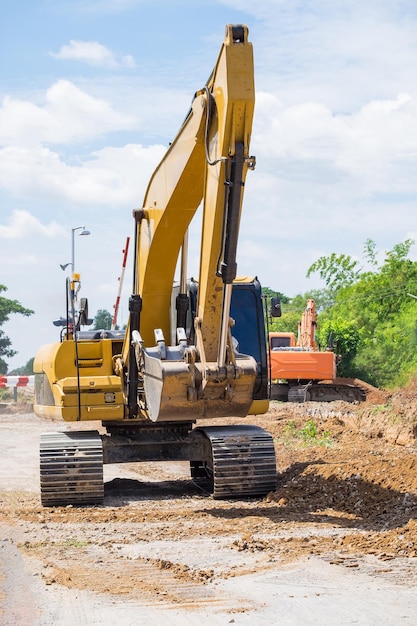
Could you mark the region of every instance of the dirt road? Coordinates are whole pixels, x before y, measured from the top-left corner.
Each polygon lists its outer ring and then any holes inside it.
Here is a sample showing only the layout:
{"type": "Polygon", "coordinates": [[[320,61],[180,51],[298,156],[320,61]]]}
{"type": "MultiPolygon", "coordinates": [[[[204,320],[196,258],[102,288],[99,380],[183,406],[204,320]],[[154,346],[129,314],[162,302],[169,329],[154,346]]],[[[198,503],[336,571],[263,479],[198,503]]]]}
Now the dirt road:
{"type": "Polygon", "coordinates": [[[105,466],[105,506],[42,508],[39,497],[38,448],[40,432],[72,429],[67,423],[43,421],[29,412],[0,412],[0,622],[6,626],[93,625],[192,625],[235,625],[378,624],[417,624],[417,486],[415,428],[417,421],[417,391],[413,387],[400,395],[375,397],[358,407],[339,403],[295,405],[272,403],[269,414],[250,420],[272,432],[276,444],[279,478],[277,489],[262,500],[216,501],[201,492],[191,483],[186,463],[105,466]]]}

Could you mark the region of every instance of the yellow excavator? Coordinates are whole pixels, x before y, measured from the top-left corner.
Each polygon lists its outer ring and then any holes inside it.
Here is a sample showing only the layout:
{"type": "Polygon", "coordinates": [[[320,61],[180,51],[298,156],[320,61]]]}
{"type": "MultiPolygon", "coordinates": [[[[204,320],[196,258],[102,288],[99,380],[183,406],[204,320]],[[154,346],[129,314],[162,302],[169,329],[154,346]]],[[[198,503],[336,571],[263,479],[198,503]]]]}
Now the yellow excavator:
{"type": "Polygon", "coordinates": [[[192,480],[216,498],[263,496],[276,487],[276,464],[273,440],[269,432],[247,423],[218,425],[217,418],[243,418],[268,411],[268,370],[263,305],[258,278],[237,278],[236,252],[246,174],[256,163],[249,151],[254,107],[254,73],[252,45],[248,40],[248,28],[244,25],[228,25],[215,67],[204,87],[195,93],[190,110],[178,133],[150,179],[142,207],[133,211],[135,226],[133,288],[129,303],[129,320],[125,331],[81,330],[87,319],[87,303],[84,298],[78,312],[75,305],[81,280],[77,273],[67,280],[67,323],[59,342],[42,347],[34,359],[36,415],[69,421],[101,421],[100,429],[44,433],[40,445],[40,471],[41,499],[44,506],[103,503],[103,464],[143,461],[189,461],[192,480]],[[199,280],[187,279],[188,227],[202,204],[199,280]],[[180,278],[174,289],[174,281],[177,268],[180,278]]]}

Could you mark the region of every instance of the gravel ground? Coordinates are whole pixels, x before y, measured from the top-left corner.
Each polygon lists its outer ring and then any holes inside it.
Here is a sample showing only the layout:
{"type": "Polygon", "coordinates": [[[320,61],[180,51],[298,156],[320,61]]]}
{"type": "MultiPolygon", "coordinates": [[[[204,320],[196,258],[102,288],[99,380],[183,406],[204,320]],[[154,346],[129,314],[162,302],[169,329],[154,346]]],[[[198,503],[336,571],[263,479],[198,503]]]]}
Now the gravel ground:
{"type": "Polygon", "coordinates": [[[6,407],[0,414],[0,623],[7,625],[88,625],[117,623],[121,625],[235,625],[292,624],[417,624],[416,588],[417,584],[417,481],[414,430],[417,402],[414,388],[398,398],[388,395],[371,398],[359,407],[340,403],[296,405],[273,403],[267,415],[250,420],[272,432],[276,446],[279,478],[276,491],[261,500],[216,501],[198,490],[190,480],[188,466],[182,463],[146,463],[137,465],[105,466],[105,501],[103,506],[42,508],[39,496],[38,444],[41,431],[66,430],[75,426],[39,419],[24,406],[6,407]],[[313,419],[317,427],[313,437],[305,438],[305,424],[313,419]],[[402,410],[408,417],[397,418],[402,410]]]}

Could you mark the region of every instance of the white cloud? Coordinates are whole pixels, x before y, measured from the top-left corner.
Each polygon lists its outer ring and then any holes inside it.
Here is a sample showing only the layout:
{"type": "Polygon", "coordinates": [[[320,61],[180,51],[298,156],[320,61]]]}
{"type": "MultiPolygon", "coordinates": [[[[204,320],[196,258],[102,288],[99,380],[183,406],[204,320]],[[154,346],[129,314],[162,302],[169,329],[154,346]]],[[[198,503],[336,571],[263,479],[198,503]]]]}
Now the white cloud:
{"type": "Polygon", "coordinates": [[[43,202],[57,200],[62,204],[74,203],[98,207],[134,206],[141,200],[151,173],[165,151],[165,147],[156,145],[148,148],[139,145],[129,144],[120,148],[107,148],[95,151],[85,161],[74,164],[66,163],[61,159],[59,154],[47,148],[37,147],[10,147],[0,150],[0,187],[19,197],[43,198],[43,202]]]}
{"type": "Polygon", "coordinates": [[[119,60],[114,53],[105,46],[95,41],[89,41],[71,40],[69,44],[62,46],[58,53],[51,52],[50,55],[55,58],[61,60],[74,60],[86,63],[93,66],[114,69],[122,65],[130,68],[135,67],[134,58],[130,55],[121,56],[119,60]]]}
{"type": "Polygon", "coordinates": [[[254,44],[256,69],[256,85],[263,90],[276,90],[285,104],[293,104],[309,100],[321,102],[332,109],[340,111],[359,107],[373,98],[388,98],[410,87],[415,81],[415,51],[417,44],[417,36],[415,3],[410,0],[391,2],[387,0],[368,0],[362,3],[355,0],[316,0],[309,2],[302,0],[260,0],[255,3],[250,0],[222,0],[222,3],[248,13],[249,35],[254,44]]]}
{"type": "Polygon", "coordinates": [[[127,67],[132,68],[136,67],[136,64],[133,56],[131,55],[123,55],[121,59],[122,64],[127,67]]]}
{"type": "Polygon", "coordinates": [[[366,186],[368,194],[390,190],[397,193],[417,193],[417,180],[411,175],[417,154],[417,96],[403,93],[392,99],[371,101],[352,113],[335,113],[321,103],[308,101],[295,105],[285,107],[275,94],[265,92],[257,94],[257,112],[253,134],[256,150],[267,162],[268,171],[274,170],[282,178],[293,179],[295,173],[299,181],[313,180],[333,187],[335,182],[349,178],[356,184],[366,186]]]}
{"type": "Polygon", "coordinates": [[[52,238],[52,237],[61,236],[65,231],[60,225],[53,221],[46,225],[43,224],[26,210],[14,210],[9,220],[7,225],[0,224],[0,239],[24,239],[32,236],[52,238]]]}
{"type": "Polygon", "coordinates": [[[127,116],[113,110],[110,104],[102,99],[96,98],[81,90],[70,81],[61,79],[55,82],[46,92],[43,107],[27,100],[21,100],[6,96],[3,100],[0,110],[0,144],[5,145],[13,144],[26,145],[36,144],[40,142],[65,144],[88,140],[102,136],[109,132],[124,130],[133,128],[136,122],[132,116],[127,116]]]}

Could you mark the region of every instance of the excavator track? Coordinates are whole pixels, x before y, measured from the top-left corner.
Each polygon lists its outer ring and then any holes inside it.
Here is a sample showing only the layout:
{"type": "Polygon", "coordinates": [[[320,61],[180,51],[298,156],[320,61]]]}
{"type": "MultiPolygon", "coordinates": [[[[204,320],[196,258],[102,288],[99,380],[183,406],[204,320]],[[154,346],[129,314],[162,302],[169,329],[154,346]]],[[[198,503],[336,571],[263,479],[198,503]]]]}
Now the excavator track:
{"type": "Polygon", "coordinates": [[[366,394],[364,390],[358,386],[340,383],[310,383],[303,385],[298,385],[290,386],[288,393],[288,401],[301,403],[309,401],[316,402],[330,402],[338,400],[351,403],[356,402],[362,402],[366,400],[366,394]]]}
{"type": "Polygon", "coordinates": [[[97,431],[80,431],[78,432],[59,432],[42,434],[40,446],[40,473],[41,501],[44,506],[102,504],[104,496],[102,439],[97,431]]]}
{"type": "Polygon", "coordinates": [[[277,473],[274,445],[272,437],[268,432],[256,426],[246,426],[210,427],[198,428],[193,432],[200,432],[209,440],[211,449],[211,457],[200,461],[191,461],[191,474],[194,481],[199,487],[210,493],[217,499],[262,496],[275,489],[277,473]]]}

